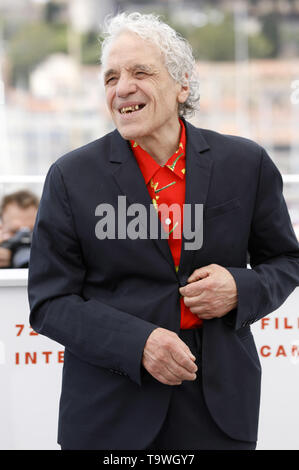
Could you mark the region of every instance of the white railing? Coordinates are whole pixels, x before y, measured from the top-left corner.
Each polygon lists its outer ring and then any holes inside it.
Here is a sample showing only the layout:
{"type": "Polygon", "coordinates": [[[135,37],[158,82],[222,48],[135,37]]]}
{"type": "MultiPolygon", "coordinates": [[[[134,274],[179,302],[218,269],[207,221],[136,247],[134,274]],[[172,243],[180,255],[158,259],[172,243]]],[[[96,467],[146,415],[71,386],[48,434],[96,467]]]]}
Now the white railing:
{"type": "Polygon", "coordinates": [[[284,183],[299,183],[299,174],[284,174],[286,175],[282,175],[282,176],[284,183]]]}

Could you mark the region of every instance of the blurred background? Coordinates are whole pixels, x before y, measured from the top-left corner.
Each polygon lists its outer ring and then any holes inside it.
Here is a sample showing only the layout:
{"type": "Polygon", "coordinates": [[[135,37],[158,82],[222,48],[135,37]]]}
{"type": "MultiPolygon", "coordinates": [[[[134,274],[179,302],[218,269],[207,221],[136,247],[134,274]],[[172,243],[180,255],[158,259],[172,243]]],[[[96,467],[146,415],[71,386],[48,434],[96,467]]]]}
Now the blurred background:
{"type": "Polygon", "coordinates": [[[299,0],[230,1],[178,0],[0,0],[0,197],[20,189],[29,189],[40,197],[45,175],[51,163],[68,151],[100,137],[114,128],[105,105],[103,85],[100,80],[100,60],[101,26],[106,15],[124,11],[154,12],[163,16],[164,20],[190,41],[196,58],[201,87],[201,103],[199,111],[190,121],[197,126],[229,134],[236,134],[253,139],[265,147],[283,175],[285,196],[296,232],[299,238],[299,0]]]}

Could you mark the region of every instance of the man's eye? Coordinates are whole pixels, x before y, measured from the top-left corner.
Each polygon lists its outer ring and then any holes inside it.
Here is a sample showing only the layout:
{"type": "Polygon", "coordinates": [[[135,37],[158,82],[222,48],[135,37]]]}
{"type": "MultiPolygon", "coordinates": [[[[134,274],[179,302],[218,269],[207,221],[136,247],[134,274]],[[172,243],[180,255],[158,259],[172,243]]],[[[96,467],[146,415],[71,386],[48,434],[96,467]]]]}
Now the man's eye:
{"type": "Polygon", "coordinates": [[[111,77],[106,80],[106,84],[112,84],[116,79],[116,77],[111,77]]]}

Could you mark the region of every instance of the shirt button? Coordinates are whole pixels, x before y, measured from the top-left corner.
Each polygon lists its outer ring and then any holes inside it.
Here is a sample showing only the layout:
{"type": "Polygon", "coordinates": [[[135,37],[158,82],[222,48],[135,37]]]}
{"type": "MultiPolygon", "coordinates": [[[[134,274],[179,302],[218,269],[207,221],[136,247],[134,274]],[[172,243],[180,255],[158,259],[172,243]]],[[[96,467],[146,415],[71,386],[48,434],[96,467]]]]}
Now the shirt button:
{"type": "Polygon", "coordinates": [[[166,218],[165,221],[165,223],[166,225],[170,225],[171,223],[171,219],[170,218],[166,218]]]}

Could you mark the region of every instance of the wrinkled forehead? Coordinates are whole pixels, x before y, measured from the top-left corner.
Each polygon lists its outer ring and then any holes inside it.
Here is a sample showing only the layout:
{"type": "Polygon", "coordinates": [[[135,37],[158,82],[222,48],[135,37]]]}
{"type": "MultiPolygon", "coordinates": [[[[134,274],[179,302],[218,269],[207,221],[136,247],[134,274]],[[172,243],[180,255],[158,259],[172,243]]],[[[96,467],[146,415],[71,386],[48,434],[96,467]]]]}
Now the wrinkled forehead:
{"type": "Polygon", "coordinates": [[[102,67],[104,71],[111,68],[124,67],[132,67],[138,64],[150,65],[148,64],[163,66],[164,64],[164,58],[161,49],[151,40],[142,38],[136,33],[129,31],[123,31],[109,42],[105,47],[102,54],[102,67]]]}

